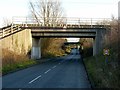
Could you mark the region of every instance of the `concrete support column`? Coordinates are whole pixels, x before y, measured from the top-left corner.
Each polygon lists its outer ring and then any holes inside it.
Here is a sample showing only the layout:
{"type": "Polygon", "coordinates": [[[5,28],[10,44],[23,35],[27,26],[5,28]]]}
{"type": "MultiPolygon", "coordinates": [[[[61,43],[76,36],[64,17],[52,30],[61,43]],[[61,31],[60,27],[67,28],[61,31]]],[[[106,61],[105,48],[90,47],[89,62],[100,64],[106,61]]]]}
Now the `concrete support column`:
{"type": "Polygon", "coordinates": [[[96,54],[96,38],[93,38],[93,56],[97,55],[96,54]]]}
{"type": "Polygon", "coordinates": [[[41,42],[40,38],[32,38],[32,46],[31,55],[31,59],[40,59],[41,57],[41,42]]]}
{"type": "Polygon", "coordinates": [[[101,47],[100,45],[102,44],[100,44],[101,40],[100,42],[97,35],[93,40],[93,56],[97,55],[100,51],[101,47]]]}
{"type": "Polygon", "coordinates": [[[101,50],[102,52],[103,47],[103,38],[105,34],[105,32],[103,31],[97,30],[96,32],[96,36],[97,37],[93,38],[93,56],[97,55],[97,53],[98,55],[101,50]]]}

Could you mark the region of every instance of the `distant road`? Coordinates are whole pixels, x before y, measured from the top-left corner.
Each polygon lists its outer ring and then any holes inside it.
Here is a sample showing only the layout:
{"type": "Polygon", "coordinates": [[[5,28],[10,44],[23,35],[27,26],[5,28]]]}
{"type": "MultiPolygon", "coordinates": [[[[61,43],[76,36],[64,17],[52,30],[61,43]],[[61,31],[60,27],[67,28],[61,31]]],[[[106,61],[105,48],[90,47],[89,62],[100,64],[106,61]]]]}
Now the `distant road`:
{"type": "Polygon", "coordinates": [[[83,64],[81,59],[80,58],[79,51],[77,49],[73,49],[70,55],[62,57],[55,59],[50,60],[47,62],[31,67],[14,73],[4,76],[3,75],[3,80],[2,85],[3,83],[3,88],[91,88],[91,86],[88,80],[88,78],[83,64]]]}

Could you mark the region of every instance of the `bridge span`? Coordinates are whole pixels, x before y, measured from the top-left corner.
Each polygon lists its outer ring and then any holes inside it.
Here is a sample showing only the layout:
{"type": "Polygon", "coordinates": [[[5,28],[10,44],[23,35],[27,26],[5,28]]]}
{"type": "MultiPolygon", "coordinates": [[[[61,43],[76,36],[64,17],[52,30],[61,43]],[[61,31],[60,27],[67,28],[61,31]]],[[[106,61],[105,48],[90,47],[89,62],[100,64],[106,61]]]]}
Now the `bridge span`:
{"type": "Polygon", "coordinates": [[[32,38],[31,36],[32,40],[32,43],[31,58],[36,59],[40,59],[41,57],[41,38],[44,37],[70,37],[87,38],[93,38],[93,55],[94,55],[98,54],[103,47],[103,41],[107,28],[111,27],[110,26],[107,22],[107,24],[94,25],[96,24],[89,24],[85,25],[79,24],[59,24],[55,26],[48,25],[46,26],[42,26],[41,24],[37,24],[33,23],[32,24],[28,23],[21,23],[23,24],[19,23],[20,24],[16,23],[13,23],[12,25],[5,28],[2,28],[0,33],[0,38],[2,39],[8,36],[21,31],[22,30],[28,29],[31,30],[32,38]]]}
{"type": "Polygon", "coordinates": [[[35,57],[41,57],[39,56],[41,52],[39,52],[40,51],[40,38],[42,38],[42,37],[75,37],[76,38],[77,37],[77,38],[93,38],[93,55],[95,55],[98,54],[98,52],[100,52],[101,49],[103,48],[103,39],[104,39],[104,35],[105,35],[106,29],[105,28],[78,28],[74,30],[74,29],[60,29],[60,28],[59,29],[55,29],[55,30],[54,29],[31,29],[32,37],[33,39],[32,40],[33,40],[33,48],[32,48],[32,54],[33,56],[32,56],[32,59],[35,56],[35,57]],[[39,52],[38,56],[35,56],[35,55],[38,55],[34,53],[37,51],[37,53],[39,52]],[[39,43],[38,42],[39,42],[39,43]],[[38,50],[38,51],[37,50],[38,50]]]}

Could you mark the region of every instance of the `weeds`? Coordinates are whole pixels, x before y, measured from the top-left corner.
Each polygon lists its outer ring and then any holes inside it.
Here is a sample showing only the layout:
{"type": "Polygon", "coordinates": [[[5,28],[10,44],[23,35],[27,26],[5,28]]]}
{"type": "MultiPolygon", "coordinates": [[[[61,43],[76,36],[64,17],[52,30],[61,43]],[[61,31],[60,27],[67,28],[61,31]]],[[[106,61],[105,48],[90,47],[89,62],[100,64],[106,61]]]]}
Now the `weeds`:
{"type": "Polygon", "coordinates": [[[24,55],[18,55],[13,52],[8,50],[9,49],[2,49],[3,56],[2,63],[2,73],[3,75],[8,73],[12,71],[16,71],[14,70],[25,68],[35,64],[36,64],[38,63],[34,60],[30,60],[24,55]]]}
{"type": "Polygon", "coordinates": [[[105,57],[104,56],[100,54],[100,55],[97,56],[97,61],[95,57],[91,57],[84,59],[84,60],[87,70],[88,73],[91,81],[93,82],[95,88],[120,88],[120,76],[119,78],[120,74],[120,68],[117,67],[116,69],[112,64],[113,64],[113,60],[110,60],[110,56],[108,59],[109,60],[106,64],[105,59],[105,57]]]}
{"type": "Polygon", "coordinates": [[[26,68],[32,65],[36,64],[38,63],[34,60],[26,60],[26,61],[19,63],[13,64],[9,64],[7,65],[2,67],[2,71],[3,75],[8,73],[12,71],[17,71],[15,70],[26,68]]]}
{"type": "Polygon", "coordinates": [[[99,55],[92,57],[94,56],[88,57],[86,55],[89,55],[90,51],[86,49],[85,51],[85,60],[84,58],[85,65],[87,69],[88,74],[91,82],[93,82],[93,87],[98,88],[120,88],[120,59],[119,61],[120,55],[120,46],[119,48],[120,40],[120,36],[118,32],[119,32],[120,25],[119,27],[118,22],[117,20],[112,20],[111,25],[110,29],[109,27],[108,29],[105,36],[102,38],[104,38],[104,42],[102,43],[104,43],[103,48],[109,48],[110,50],[110,56],[107,57],[107,58],[103,55],[104,54],[99,52],[99,55]]]}

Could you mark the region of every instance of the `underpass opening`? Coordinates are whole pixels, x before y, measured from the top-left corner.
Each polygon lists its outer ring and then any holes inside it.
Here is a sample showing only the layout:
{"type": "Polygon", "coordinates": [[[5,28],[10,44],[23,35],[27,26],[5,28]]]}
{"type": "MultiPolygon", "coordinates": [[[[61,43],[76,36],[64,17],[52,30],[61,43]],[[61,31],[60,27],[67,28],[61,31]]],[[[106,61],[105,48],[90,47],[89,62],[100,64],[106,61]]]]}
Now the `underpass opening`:
{"type": "MultiPolygon", "coordinates": [[[[107,29],[103,28],[85,28],[69,29],[71,28],[67,29],[60,29],[62,28],[56,29],[47,29],[49,28],[45,29],[47,28],[43,29],[43,28],[41,29],[37,28],[33,29],[33,28],[31,29],[33,44],[32,53],[31,57],[33,58],[35,57],[37,59],[41,58],[41,49],[40,49],[41,47],[36,48],[36,51],[35,49],[36,45],[34,45],[34,43],[37,44],[39,44],[40,42],[40,39],[43,38],[49,38],[47,37],[52,38],[93,38],[93,56],[99,53],[103,46],[103,38],[105,34],[105,30],[107,29]],[[40,53],[40,55],[36,54],[34,53],[40,53]],[[38,42],[38,40],[35,40],[39,38],[39,43],[38,42]]],[[[39,45],[38,45],[36,46],[41,46],[39,45]]]]}
{"type": "Polygon", "coordinates": [[[102,47],[103,43],[103,38],[105,34],[106,28],[47,28],[41,27],[43,28],[39,27],[19,27],[24,30],[29,30],[31,34],[32,38],[32,47],[31,51],[30,55],[31,53],[31,58],[34,59],[40,59],[41,57],[41,38],[92,38],[93,40],[93,55],[95,55],[99,52],[102,47]]]}
{"type": "MultiPolygon", "coordinates": [[[[57,37],[57,36],[51,36],[51,37],[49,37],[48,36],[47,37],[46,36],[44,37],[42,36],[42,37],[36,36],[37,37],[33,36],[32,38],[34,39],[32,39],[33,40],[33,45],[34,45],[34,43],[36,43],[37,42],[37,44],[40,44],[42,39],[46,39],[47,40],[47,38],[49,39],[53,39],[53,38],[61,38],[62,39],[68,38],[68,36],[65,37],[65,36],[59,36],[57,37]],[[38,39],[40,39],[38,40],[38,39]],[[36,39],[36,40],[35,40],[36,39]],[[38,43],[39,42],[39,43],[38,43]]],[[[92,52],[93,52],[93,55],[95,55],[96,53],[95,53],[95,46],[94,45],[97,45],[93,43],[96,43],[96,41],[95,41],[95,37],[92,36],[92,37],[89,36],[80,36],[78,37],[78,36],[76,37],[74,36],[69,37],[69,38],[81,38],[82,39],[82,38],[92,38],[93,51],[92,52]]],[[[36,55],[35,57],[31,57],[35,59],[40,59],[41,58],[41,55],[43,55],[40,50],[40,52],[37,52],[37,51],[42,49],[41,45],[39,45],[40,48],[38,48],[38,50],[36,50],[34,49],[34,46],[33,46],[33,49],[32,49],[33,52],[32,53],[34,53],[35,56],[35,54],[34,51],[36,51],[36,53],[39,53],[40,55],[37,54],[36,55]],[[33,51],[34,50],[34,51],[33,51]],[[38,58],[37,58],[38,57],[38,58]]],[[[75,48],[78,48],[80,51],[81,43],[78,44],[78,46],[75,47],[75,48]]],[[[66,43],[67,41],[65,41],[66,43]]],[[[49,43],[51,43],[50,41],[49,43]]],[[[47,43],[46,45],[48,45],[47,43]]],[[[79,41],[79,42],[81,42],[79,41]]],[[[43,42],[42,42],[43,43],[43,42]]],[[[75,43],[75,42],[74,42],[75,43]]],[[[75,45],[75,44],[74,44],[75,45]]],[[[37,49],[37,48],[36,48],[37,49]]],[[[32,56],[32,55],[31,55],[32,56]]]]}
{"type": "MultiPolygon", "coordinates": [[[[74,39],[73,37],[73,41],[69,42],[65,42],[64,45],[68,48],[74,49],[78,49],[79,50],[79,54],[78,52],[76,52],[76,55],[80,54],[81,56],[82,54],[82,57],[92,56],[93,54],[93,47],[94,39],[92,38],[79,38],[79,41],[77,42],[74,41],[74,39]]],[[[74,54],[72,52],[70,53],[69,51],[69,54],[74,54]]]]}

